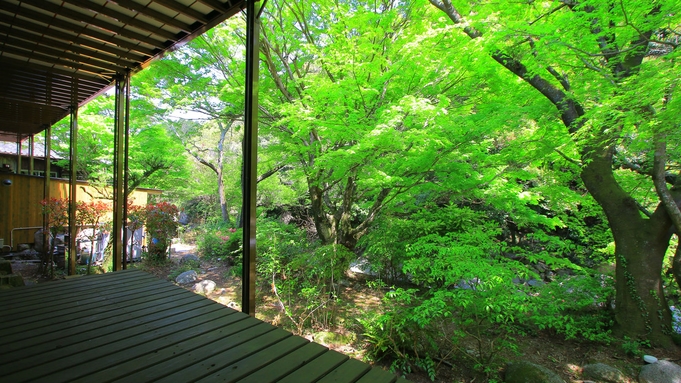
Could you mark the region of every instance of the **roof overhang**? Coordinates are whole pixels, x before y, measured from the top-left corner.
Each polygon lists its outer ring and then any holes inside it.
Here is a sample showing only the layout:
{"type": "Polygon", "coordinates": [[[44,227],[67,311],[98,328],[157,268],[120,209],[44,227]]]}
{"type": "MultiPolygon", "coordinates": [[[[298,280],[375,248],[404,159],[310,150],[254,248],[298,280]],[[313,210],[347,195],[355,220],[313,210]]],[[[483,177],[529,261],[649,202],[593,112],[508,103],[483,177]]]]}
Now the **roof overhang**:
{"type": "Polygon", "coordinates": [[[68,115],[70,106],[83,104],[110,88],[118,76],[139,71],[151,62],[239,12],[245,7],[246,0],[1,0],[0,5],[0,140],[15,142],[40,132],[68,115]]]}

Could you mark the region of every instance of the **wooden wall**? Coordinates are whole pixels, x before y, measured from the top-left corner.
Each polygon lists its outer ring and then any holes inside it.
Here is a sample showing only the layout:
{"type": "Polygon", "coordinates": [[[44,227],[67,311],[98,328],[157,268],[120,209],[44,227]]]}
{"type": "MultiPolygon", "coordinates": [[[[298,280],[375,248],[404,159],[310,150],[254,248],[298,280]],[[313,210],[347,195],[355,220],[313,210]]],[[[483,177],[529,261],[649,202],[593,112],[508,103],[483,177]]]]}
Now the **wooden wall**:
{"type": "MultiPolygon", "coordinates": [[[[43,222],[40,201],[44,199],[44,177],[39,177],[4,173],[0,173],[0,238],[4,239],[4,245],[10,245],[10,236],[12,229],[24,227],[41,227],[43,222]],[[4,184],[4,180],[9,180],[13,183],[9,186],[4,184]]],[[[102,193],[84,181],[78,181],[77,200],[89,202],[95,199],[102,199],[102,193]]],[[[52,179],[50,183],[51,197],[60,198],[69,198],[69,180],[52,179]]],[[[14,230],[14,251],[19,243],[34,243],[34,234],[38,229],[14,230]]],[[[147,205],[148,194],[160,194],[159,190],[143,189],[137,189],[131,196],[134,205],[147,205]]],[[[108,189],[103,194],[110,194],[112,190],[108,189]]],[[[111,200],[104,199],[105,202],[111,202],[111,200]]]]}

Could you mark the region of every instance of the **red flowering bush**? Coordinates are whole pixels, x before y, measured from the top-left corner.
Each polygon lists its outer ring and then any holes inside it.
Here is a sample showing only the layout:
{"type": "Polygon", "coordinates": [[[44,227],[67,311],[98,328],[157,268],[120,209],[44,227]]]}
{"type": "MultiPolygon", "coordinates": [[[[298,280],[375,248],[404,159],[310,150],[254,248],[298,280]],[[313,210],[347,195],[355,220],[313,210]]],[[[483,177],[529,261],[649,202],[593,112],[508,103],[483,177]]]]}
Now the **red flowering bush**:
{"type": "Polygon", "coordinates": [[[78,201],[76,205],[76,223],[80,230],[90,241],[90,255],[87,268],[87,274],[90,274],[90,269],[95,249],[95,245],[101,230],[104,225],[103,219],[110,210],[110,206],[106,203],[102,201],[96,201],[88,202],[78,201]]]}
{"type": "MultiPolygon", "coordinates": [[[[53,261],[60,261],[56,259],[51,259],[51,254],[53,254],[56,243],[50,238],[55,238],[57,234],[64,233],[69,220],[69,200],[64,198],[57,198],[53,197],[48,199],[44,199],[40,202],[43,214],[47,216],[47,227],[43,227],[43,232],[49,232],[48,240],[43,242],[47,242],[48,251],[45,251],[41,266],[41,271],[44,275],[48,275],[48,264],[49,266],[50,275],[53,275],[53,261]]],[[[44,249],[39,249],[39,251],[44,251],[44,249]]]]}
{"type": "Polygon", "coordinates": [[[148,252],[151,259],[156,260],[165,260],[168,248],[171,244],[172,239],[177,235],[178,224],[177,217],[179,213],[179,209],[173,204],[166,202],[159,202],[161,203],[147,205],[144,215],[145,215],[147,232],[151,239],[148,252]]]}
{"type": "Polygon", "coordinates": [[[42,213],[47,215],[48,223],[50,232],[54,235],[65,231],[65,227],[68,225],[69,215],[69,199],[52,197],[48,199],[43,199],[40,203],[42,207],[42,213]]]}
{"type": "Polygon", "coordinates": [[[133,205],[131,200],[129,201],[127,209],[127,225],[128,229],[134,232],[144,226],[146,221],[146,215],[147,209],[145,206],[137,205],[133,205]]]}

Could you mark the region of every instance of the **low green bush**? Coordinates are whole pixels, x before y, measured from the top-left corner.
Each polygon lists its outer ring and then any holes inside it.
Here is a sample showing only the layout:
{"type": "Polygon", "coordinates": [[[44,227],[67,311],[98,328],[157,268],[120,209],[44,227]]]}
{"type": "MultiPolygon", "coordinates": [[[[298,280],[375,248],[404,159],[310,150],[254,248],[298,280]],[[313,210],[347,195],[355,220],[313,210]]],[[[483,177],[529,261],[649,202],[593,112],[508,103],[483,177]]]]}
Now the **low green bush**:
{"type": "Polygon", "coordinates": [[[419,288],[393,289],[384,298],[385,312],[371,314],[361,320],[369,347],[369,356],[375,360],[387,356],[393,359],[392,370],[404,373],[420,368],[433,377],[433,361],[463,359],[490,378],[501,365],[500,353],[517,350],[515,336],[546,330],[559,334],[568,339],[609,342],[611,338],[609,330],[612,320],[606,306],[613,293],[612,280],[606,277],[585,275],[566,277],[559,281],[546,284],[538,280],[539,276],[526,264],[499,255],[498,229],[473,212],[467,211],[466,218],[471,225],[462,225],[451,231],[427,230],[406,245],[403,271],[419,288]],[[518,282],[533,279],[538,282],[532,286],[518,282]]]}
{"type": "Polygon", "coordinates": [[[230,264],[235,264],[241,252],[242,234],[242,229],[224,228],[215,230],[207,230],[206,233],[199,236],[197,245],[199,251],[204,257],[216,259],[220,259],[230,264]]]}
{"type": "Polygon", "coordinates": [[[306,231],[297,227],[266,219],[258,222],[258,259],[257,268],[259,284],[267,287],[274,293],[291,323],[294,332],[301,334],[308,329],[321,330],[333,329],[337,320],[339,297],[338,290],[340,281],[355,255],[342,245],[321,245],[316,241],[308,240],[306,231]]]}

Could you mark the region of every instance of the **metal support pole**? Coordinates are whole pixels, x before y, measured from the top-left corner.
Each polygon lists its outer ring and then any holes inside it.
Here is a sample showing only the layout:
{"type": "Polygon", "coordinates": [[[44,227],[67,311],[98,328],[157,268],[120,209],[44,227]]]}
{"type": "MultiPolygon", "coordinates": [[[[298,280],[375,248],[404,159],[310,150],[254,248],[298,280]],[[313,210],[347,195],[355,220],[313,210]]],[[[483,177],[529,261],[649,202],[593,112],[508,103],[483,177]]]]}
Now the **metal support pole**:
{"type": "Polygon", "coordinates": [[[128,70],[125,80],[125,92],[126,96],[125,103],[124,150],[124,161],[123,170],[124,174],[123,191],[123,213],[122,217],[123,241],[123,270],[127,269],[128,251],[128,242],[127,217],[128,199],[129,165],[128,161],[129,153],[129,136],[130,128],[129,124],[130,110],[130,74],[128,70]]]}
{"type": "MultiPolygon", "coordinates": [[[[47,125],[45,131],[45,138],[44,157],[45,161],[44,168],[44,198],[47,202],[51,196],[50,184],[51,178],[50,174],[51,170],[51,126],[47,125]]],[[[52,271],[52,263],[53,261],[51,253],[52,249],[50,242],[50,227],[49,216],[44,213],[43,216],[43,249],[45,256],[44,260],[49,263],[43,264],[43,273],[46,273],[48,266],[52,271]]]]}
{"type": "Polygon", "coordinates": [[[122,270],[123,247],[122,241],[123,219],[123,213],[125,209],[123,185],[123,170],[125,119],[125,87],[124,83],[125,77],[117,77],[115,85],[115,116],[114,121],[115,125],[114,134],[114,171],[113,194],[113,228],[112,232],[113,238],[113,270],[118,271],[122,270]]]}
{"type": "Polygon", "coordinates": [[[22,144],[21,135],[17,133],[17,165],[16,174],[21,174],[22,162],[22,144]]]}
{"type": "Polygon", "coordinates": [[[68,275],[75,275],[76,271],[76,260],[77,254],[76,239],[77,231],[76,218],[77,196],[77,159],[78,109],[78,105],[72,105],[70,117],[70,162],[69,195],[70,199],[69,212],[69,243],[68,266],[68,275]]]}
{"type": "Polygon", "coordinates": [[[242,311],[254,317],[255,313],[256,251],[256,201],[257,167],[258,121],[259,54],[259,41],[260,19],[256,17],[259,11],[256,5],[260,1],[254,0],[249,0],[247,5],[246,67],[244,132],[243,145],[243,210],[243,261],[242,288],[242,311]]]}
{"type": "Polygon", "coordinates": [[[34,173],[34,135],[29,136],[29,175],[33,175],[34,173]]]}

